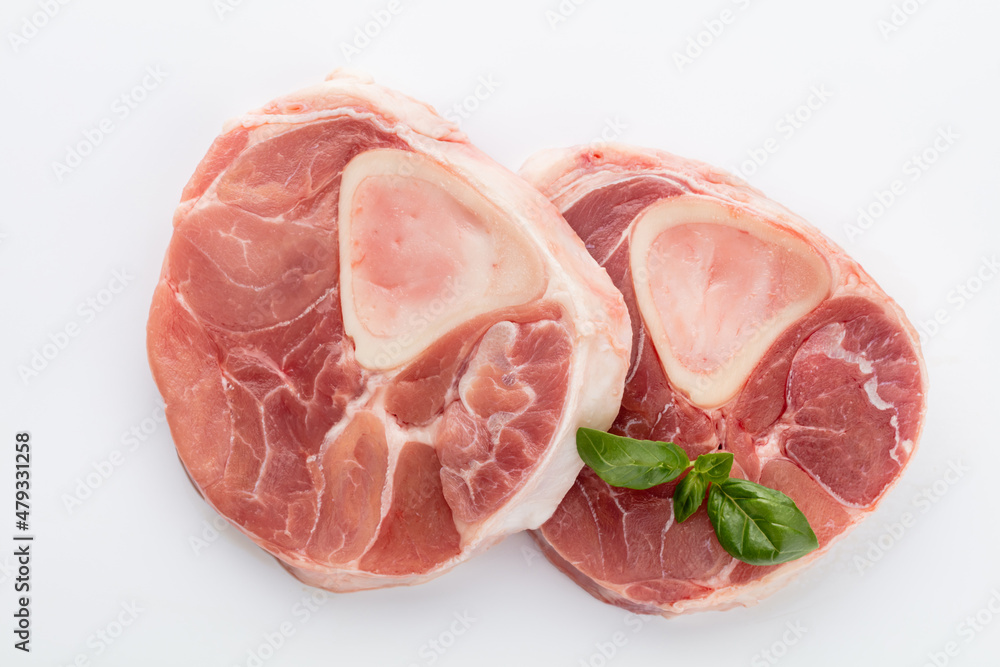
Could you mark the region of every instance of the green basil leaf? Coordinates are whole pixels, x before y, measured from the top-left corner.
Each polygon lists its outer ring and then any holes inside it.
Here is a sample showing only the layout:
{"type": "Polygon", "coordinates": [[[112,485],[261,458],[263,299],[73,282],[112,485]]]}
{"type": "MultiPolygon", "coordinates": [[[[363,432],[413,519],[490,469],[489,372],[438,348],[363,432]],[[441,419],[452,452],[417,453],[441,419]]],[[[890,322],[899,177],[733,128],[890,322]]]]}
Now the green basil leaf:
{"type": "Polygon", "coordinates": [[[695,468],[686,476],[680,482],[675,489],[673,497],[673,507],[675,516],[678,522],[683,522],[696,512],[704,501],[709,484],[709,479],[695,468]]]}
{"type": "Polygon", "coordinates": [[[693,470],[705,476],[710,483],[721,483],[729,479],[734,459],[734,455],[729,452],[715,452],[701,455],[696,459],[693,470]]]}
{"type": "Polygon", "coordinates": [[[741,479],[730,479],[719,484],[712,484],[708,499],[708,514],[721,545],[733,557],[753,565],[775,565],[797,559],[818,548],[818,541],[806,518],[789,497],[778,491],[741,479]]]}
{"type": "Polygon", "coordinates": [[[643,490],[675,479],[691,465],[685,451],[675,444],[655,441],[642,441],[581,427],[577,432],[577,447],[582,460],[605,481],[612,486],[643,490]]]}

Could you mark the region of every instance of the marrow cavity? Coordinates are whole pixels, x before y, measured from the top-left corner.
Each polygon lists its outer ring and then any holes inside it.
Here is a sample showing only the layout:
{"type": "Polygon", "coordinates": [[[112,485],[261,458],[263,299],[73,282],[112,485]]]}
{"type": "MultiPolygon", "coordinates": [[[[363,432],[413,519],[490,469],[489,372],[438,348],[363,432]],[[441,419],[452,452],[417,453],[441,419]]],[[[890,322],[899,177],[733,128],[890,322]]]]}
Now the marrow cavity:
{"type": "Polygon", "coordinates": [[[819,253],[793,232],[774,228],[748,211],[694,194],[660,201],[647,209],[634,223],[630,247],[632,275],[638,306],[664,370],[675,387],[686,393],[694,404],[705,409],[722,406],[735,396],[767,349],[788,326],[812,310],[830,294],[832,279],[829,266],[819,253]]]}
{"type": "Polygon", "coordinates": [[[393,149],[376,149],[361,154],[345,166],[339,205],[340,263],[343,319],[346,333],[354,339],[357,363],[370,370],[388,370],[410,361],[451,330],[480,315],[503,308],[524,304],[541,296],[546,283],[544,268],[536,250],[508,218],[466,181],[424,155],[393,149]]]}

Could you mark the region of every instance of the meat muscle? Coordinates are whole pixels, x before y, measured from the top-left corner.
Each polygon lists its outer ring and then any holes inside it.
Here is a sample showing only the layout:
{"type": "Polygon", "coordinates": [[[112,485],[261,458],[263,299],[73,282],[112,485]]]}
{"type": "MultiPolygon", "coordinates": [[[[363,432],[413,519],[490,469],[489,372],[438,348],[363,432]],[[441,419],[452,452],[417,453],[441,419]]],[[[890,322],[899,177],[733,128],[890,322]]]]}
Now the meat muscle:
{"type": "Polygon", "coordinates": [[[543,152],[530,160],[521,173],[554,202],[622,292],[631,316],[634,345],[622,406],[611,432],[636,438],[674,441],[693,457],[712,451],[731,451],[735,456],[734,474],[783,491],[803,510],[818,536],[821,549],[797,561],[776,567],[754,567],[734,560],[718,545],[704,507],[682,525],[674,520],[671,483],[645,491],[612,488],[586,468],[555,514],[534,535],[551,561],[597,598],[638,612],[668,615],[752,603],[810,562],[871,511],[899,477],[915,451],[925,408],[926,375],[916,334],[899,308],[854,261],[807,223],[732,176],[704,164],[660,152],[621,146],[543,152]]]}
{"type": "Polygon", "coordinates": [[[209,503],[304,582],[337,591],[416,583],[441,573],[512,532],[537,527],[549,517],[581,469],[573,438],[578,426],[608,427],[618,410],[630,348],[631,331],[622,297],[550,203],[523,181],[489,160],[429,107],[355,75],[335,73],[326,83],[283,97],[230,123],[202,161],[183,193],[148,325],[148,355],[180,457],[196,487],[209,503]]]}

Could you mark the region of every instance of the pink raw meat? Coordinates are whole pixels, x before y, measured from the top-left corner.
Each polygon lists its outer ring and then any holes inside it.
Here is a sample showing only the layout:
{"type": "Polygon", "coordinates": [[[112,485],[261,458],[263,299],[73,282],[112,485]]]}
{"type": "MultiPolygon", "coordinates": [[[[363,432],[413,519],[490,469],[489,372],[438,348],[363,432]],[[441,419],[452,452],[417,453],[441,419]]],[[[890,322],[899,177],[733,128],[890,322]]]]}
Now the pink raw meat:
{"type": "Polygon", "coordinates": [[[673,614],[751,604],[813,560],[873,510],[902,473],[917,445],[925,409],[926,375],[915,332],[899,308],[852,259],[809,224],[734,177],[711,166],[660,152],[621,146],[546,151],[530,159],[521,173],[556,204],[624,295],[632,319],[634,347],[622,406],[611,432],[636,438],[676,442],[693,458],[710,451],[731,451],[735,457],[733,474],[784,491],[805,512],[822,547],[805,558],[780,566],[756,567],[734,560],[717,543],[704,506],[683,525],[675,521],[672,506],[673,483],[645,491],[612,488],[586,468],[553,517],[533,534],[551,561],[597,598],[642,613],[673,614]]]}
{"type": "Polygon", "coordinates": [[[573,438],[578,426],[608,427],[618,410],[632,335],[622,298],[551,204],[520,179],[489,160],[431,108],[355,75],[335,73],[326,83],[283,97],[228,124],[185,187],[148,325],[148,355],[180,457],[198,491],[217,510],[304,582],[337,591],[416,583],[440,574],[513,532],[541,525],[551,514],[581,469],[573,438]]]}

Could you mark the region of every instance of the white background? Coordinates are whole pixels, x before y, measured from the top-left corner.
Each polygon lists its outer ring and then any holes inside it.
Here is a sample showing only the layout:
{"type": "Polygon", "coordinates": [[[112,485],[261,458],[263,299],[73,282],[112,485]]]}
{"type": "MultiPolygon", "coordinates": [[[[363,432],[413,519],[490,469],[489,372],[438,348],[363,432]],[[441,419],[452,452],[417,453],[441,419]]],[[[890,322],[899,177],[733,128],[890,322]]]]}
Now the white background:
{"type": "Polygon", "coordinates": [[[53,2],[46,20],[37,0],[6,0],[0,20],[0,84],[2,88],[0,259],[3,313],[0,409],[0,665],[255,665],[252,653],[285,623],[294,633],[260,665],[389,665],[655,665],[800,665],[996,665],[1000,659],[1000,615],[987,609],[1000,584],[996,489],[1000,280],[983,263],[1000,253],[995,191],[1000,177],[998,3],[908,0],[891,33],[894,0],[654,2],[595,0],[578,5],[548,1],[400,0],[399,12],[349,61],[343,48],[388,0],[327,3],[249,0],[229,8],[211,0],[53,2]],[[461,125],[479,146],[513,170],[535,149],[592,141],[618,125],[622,141],[656,147],[742,171],[752,183],[814,223],[851,253],[920,325],[941,316],[924,347],[931,376],[930,408],[921,448],[904,478],[876,514],[797,581],[753,608],[638,623],[620,610],[593,600],[537,555],[526,536],[518,535],[432,584],[330,597],[306,621],[300,603],[312,593],[233,529],[213,532],[212,513],[191,488],[175,456],[168,430],[154,421],[159,401],[145,357],[144,323],[180,190],[225,120],[349,64],[371,71],[377,80],[447,110],[463,102],[470,110],[461,125]],[[13,650],[13,439],[23,429],[33,436],[32,653],[13,650]],[[106,117],[114,127],[68,174],[55,167],[106,117]],[[35,377],[18,371],[72,323],[80,328],[35,377]],[[849,227],[897,179],[902,192],[861,234],[849,227]],[[139,606],[138,617],[108,645],[98,632],[117,633],[123,604],[139,606]],[[914,180],[911,159],[927,150],[934,162],[914,180]],[[692,39],[706,45],[683,67],[676,60],[692,39]],[[149,68],[162,70],[162,81],[133,93],[149,68]],[[461,636],[450,635],[455,613],[475,619],[461,636]],[[105,292],[117,271],[131,276],[121,293],[105,292]],[[117,450],[120,457],[107,478],[94,475],[117,450]],[[144,97],[122,118],[120,96],[144,97]],[[936,136],[956,134],[941,153],[933,148],[936,136]],[[496,89],[472,99],[482,76],[496,89]],[[985,625],[974,631],[965,619],[978,613],[985,625]],[[776,150],[760,160],[760,150],[770,137],[776,150]],[[792,133],[784,116],[803,118],[792,133]],[[91,315],[87,299],[106,301],[91,315]],[[122,439],[135,427],[144,441],[122,439]],[[441,654],[430,643],[451,644],[441,654]]]}

